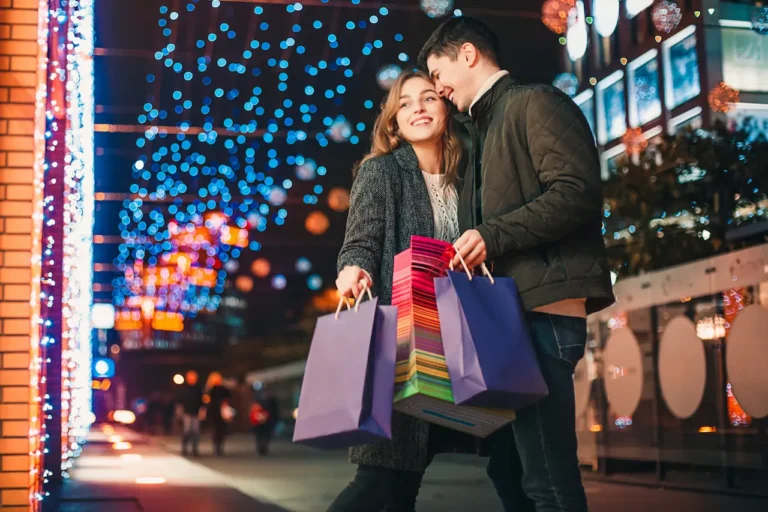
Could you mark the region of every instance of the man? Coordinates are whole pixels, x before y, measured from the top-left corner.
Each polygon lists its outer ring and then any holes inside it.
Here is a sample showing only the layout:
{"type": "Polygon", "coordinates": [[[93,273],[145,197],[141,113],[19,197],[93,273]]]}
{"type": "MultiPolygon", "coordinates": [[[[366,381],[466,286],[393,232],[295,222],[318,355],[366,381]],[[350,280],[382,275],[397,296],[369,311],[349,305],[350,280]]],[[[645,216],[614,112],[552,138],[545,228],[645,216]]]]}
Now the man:
{"type": "Polygon", "coordinates": [[[516,83],[499,67],[499,39],[487,25],[468,16],[449,19],[432,34],[419,55],[419,62],[435,80],[438,93],[452,102],[460,112],[469,112],[463,119],[472,137],[472,148],[460,188],[459,213],[462,235],[454,246],[472,268],[487,260],[496,275],[514,277],[519,289],[543,375],[549,387],[549,397],[517,413],[517,421],[491,438],[488,472],[507,511],[587,511],[587,503],[578,465],[573,380],[574,367],[585,353],[587,314],[609,306],[614,300],[601,230],[602,192],[598,157],[590,128],[577,106],[557,89],[543,85],[526,86],[516,83]]]}
{"type": "Polygon", "coordinates": [[[185,382],[182,386],[178,399],[182,414],[183,429],[182,438],[182,453],[185,457],[188,453],[187,446],[191,443],[192,454],[195,458],[199,455],[198,446],[200,438],[200,412],[203,405],[203,392],[202,388],[199,384],[199,377],[196,371],[189,370],[185,376],[185,382]]]}

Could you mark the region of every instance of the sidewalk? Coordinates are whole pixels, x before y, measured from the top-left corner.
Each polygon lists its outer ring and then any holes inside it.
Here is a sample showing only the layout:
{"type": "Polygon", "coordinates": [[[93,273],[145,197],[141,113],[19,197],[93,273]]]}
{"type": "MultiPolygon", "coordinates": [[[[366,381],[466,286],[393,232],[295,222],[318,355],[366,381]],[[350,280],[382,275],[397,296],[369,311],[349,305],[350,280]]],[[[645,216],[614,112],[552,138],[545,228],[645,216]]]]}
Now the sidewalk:
{"type": "MultiPolygon", "coordinates": [[[[351,479],[355,467],[348,463],[345,451],[319,451],[285,442],[276,442],[270,457],[257,457],[251,435],[235,434],[227,440],[225,457],[213,457],[210,440],[204,436],[200,458],[186,459],[179,456],[179,438],[147,438],[116,427],[114,433],[95,426],[83,454],[76,462],[70,479],[64,484],[58,504],[49,510],[58,512],[324,512],[336,495],[351,479]],[[118,435],[131,445],[116,451],[110,435],[118,435]]],[[[676,491],[586,480],[585,486],[591,512],[689,512],[765,512],[768,508],[768,500],[692,492],[676,491]]],[[[426,474],[417,505],[418,512],[501,512],[501,506],[486,475],[483,462],[471,457],[440,455],[426,474]]]]}
{"type": "Polygon", "coordinates": [[[176,511],[212,512],[233,511],[271,512],[285,512],[285,509],[258,501],[229,486],[226,478],[217,472],[166,451],[159,445],[126,429],[114,426],[114,432],[107,427],[105,432],[102,427],[94,426],[84,453],[77,461],[70,478],[62,487],[56,512],[163,512],[176,511]],[[128,449],[116,450],[112,442],[120,440],[112,436],[120,436],[128,449]]]}

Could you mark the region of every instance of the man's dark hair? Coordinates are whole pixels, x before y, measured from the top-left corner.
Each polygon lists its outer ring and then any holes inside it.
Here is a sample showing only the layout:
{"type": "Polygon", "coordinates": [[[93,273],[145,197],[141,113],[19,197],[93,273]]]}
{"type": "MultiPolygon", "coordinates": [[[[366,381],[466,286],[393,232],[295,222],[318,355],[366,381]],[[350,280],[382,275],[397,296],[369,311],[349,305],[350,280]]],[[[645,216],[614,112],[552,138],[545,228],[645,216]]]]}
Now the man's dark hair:
{"type": "Polygon", "coordinates": [[[458,57],[461,46],[466,43],[471,43],[476,47],[479,53],[496,65],[499,65],[500,44],[497,36],[488,25],[476,18],[464,16],[458,16],[450,19],[441,24],[432,34],[422,48],[418,57],[418,66],[427,71],[427,59],[431,56],[447,56],[454,60],[458,57]]]}

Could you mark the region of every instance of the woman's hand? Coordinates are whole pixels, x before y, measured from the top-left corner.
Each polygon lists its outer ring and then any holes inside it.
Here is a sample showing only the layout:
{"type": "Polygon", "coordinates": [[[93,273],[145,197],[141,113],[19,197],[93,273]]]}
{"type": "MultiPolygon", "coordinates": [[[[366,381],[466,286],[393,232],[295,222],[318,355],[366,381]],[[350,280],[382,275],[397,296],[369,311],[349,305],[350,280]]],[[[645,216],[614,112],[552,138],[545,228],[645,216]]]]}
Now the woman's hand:
{"type": "Polygon", "coordinates": [[[358,266],[346,266],[338,275],[336,282],[338,293],[343,297],[353,297],[357,299],[366,286],[370,289],[373,285],[372,280],[367,272],[358,266]]]}

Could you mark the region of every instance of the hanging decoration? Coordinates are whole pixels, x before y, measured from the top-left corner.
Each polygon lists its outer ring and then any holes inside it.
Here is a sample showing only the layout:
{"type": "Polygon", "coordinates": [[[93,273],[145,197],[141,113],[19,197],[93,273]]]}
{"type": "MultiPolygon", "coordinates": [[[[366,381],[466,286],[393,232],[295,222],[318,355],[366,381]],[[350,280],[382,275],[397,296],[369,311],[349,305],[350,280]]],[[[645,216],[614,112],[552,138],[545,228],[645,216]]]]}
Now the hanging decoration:
{"type": "Polygon", "coordinates": [[[624,135],[622,137],[622,143],[625,145],[627,154],[632,155],[638,155],[648,147],[648,141],[644,135],[642,129],[638,127],[639,128],[628,128],[624,135]]]}
{"type": "Polygon", "coordinates": [[[565,34],[569,26],[568,22],[571,11],[575,9],[576,4],[576,0],[546,0],[542,6],[542,15],[541,19],[544,25],[553,32],[559,35],[565,34]]]}
{"type": "Polygon", "coordinates": [[[739,91],[731,87],[722,81],[710,91],[708,95],[708,102],[713,111],[723,113],[727,112],[733,109],[733,105],[739,101],[739,91]]]}
{"type": "Polygon", "coordinates": [[[572,73],[559,73],[553,81],[553,86],[559,89],[571,97],[574,97],[577,93],[580,85],[578,77],[572,73]]]}
{"type": "Polygon", "coordinates": [[[613,34],[618,24],[620,7],[619,0],[593,0],[593,4],[594,26],[597,33],[603,37],[608,37],[613,34]]]}
{"type": "MultiPolygon", "coordinates": [[[[254,4],[218,1],[186,0],[180,3],[160,2],[157,23],[160,43],[154,56],[156,62],[146,77],[149,98],[137,120],[142,129],[135,141],[139,154],[132,167],[131,199],[124,201],[119,228],[123,241],[115,264],[124,276],[116,283],[113,300],[119,312],[138,308],[136,297],[155,296],[158,311],[182,313],[186,318],[217,310],[232,263],[247,251],[259,251],[262,245],[253,239],[253,234],[284,225],[295,204],[317,205],[325,189],[319,182],[328,172],[317,157],[333,142],[357,145],[364,130],[364,120],[346,118],[350,110],[348,88],[370,56],[384,48],[406,57],[404,38],[391,23],[390,10],[384,6],[350,10],[337,26],[312,16],[301,2],[254,4]],[[163,263],[165,254],[187,254],[188,268],[163,263]],[[206,216],[220,213],[223,225],[206,225],[206,216]],[[167,269],[166,279],[157,270],[167,269]],[[195,233],[190,241],[183,233],[195,233]],[[170,233],[175,224],[179,234],[170,233]]],[[[373,108],[373,98],[361,99],[367,110],[373,108]]]]}
{"type": "Polygon", "coordinates": [[[382,90],[389,91],[394,84],[399,75],[403,72],[400,66],[394,64],[390,64],[382,67],[376,75],[377,83],[382,90]]]}
{"type": "Polygon", "coordinates": [[[585,55],[588,43],[588,30],[586,22],[584,2],[580,0],[576,1],[576,8],[571,10],[568,15],[568,29],[566,33],[566,48],[570,59],[574,62],[581,58],[585,55]]]}
{"type": "Polygon", "coordinates": [[[665,0],[663,0],[652,7],[652,20],[655,27],[659,32],[669,33],[677,28],[682,19],[682,13],[680,8],[676,2],[665,0]]]}
{"type": "Polygon", "coordinates": [[[752,8],[751,25],[753,31],[761,35],[768,35],[768,7],[765,7],[762,2],[756,2],[752,8]]]}
{"type": "Polygon", "coordinates": [[[437,18],[442,17],[450,13],[453,7],[454,1],[452,0],[421,0],[420,2],[421,10],[431,18],[437,18]]]}

